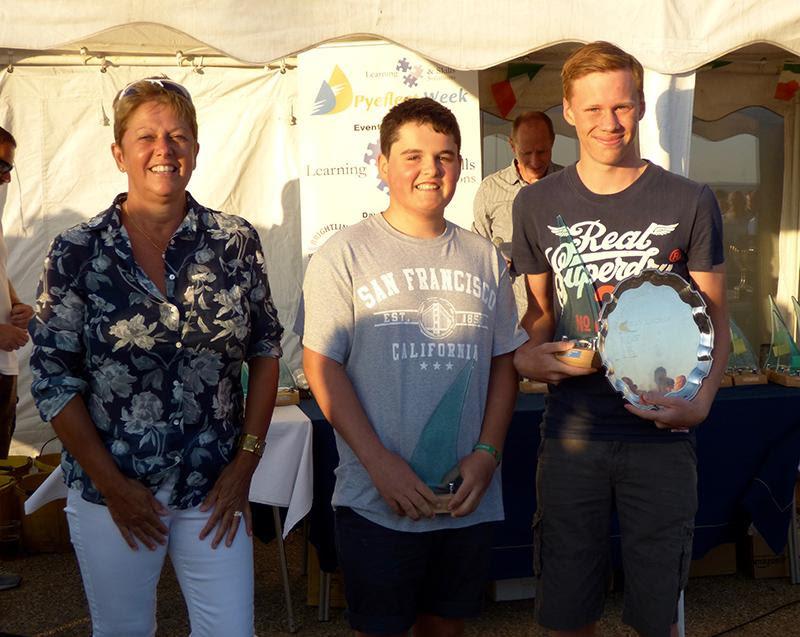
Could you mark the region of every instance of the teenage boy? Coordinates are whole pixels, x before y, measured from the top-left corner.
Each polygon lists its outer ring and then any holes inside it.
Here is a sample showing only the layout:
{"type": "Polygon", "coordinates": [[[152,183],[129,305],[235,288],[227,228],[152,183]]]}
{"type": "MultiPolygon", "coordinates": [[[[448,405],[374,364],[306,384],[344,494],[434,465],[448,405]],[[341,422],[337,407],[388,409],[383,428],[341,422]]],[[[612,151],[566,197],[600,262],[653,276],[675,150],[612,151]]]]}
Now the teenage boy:
{"type": "Polygon", "coordinates": [[[542,430],[537,477],[537,510],[534,522],[535,570],[539,577],[536,599],[536,620],[559,635],[594,635],[595,623],[601,616],[609,571],[609,525],[612,508],[617,510],[621,529],[625,592],[623,621],[647,637],[675,635],[676,605],[687,578],[696,506],[696,458],[692,428],[700,424],[708,414],[728,357],[729,335],[725,293],[721,214],[711,189],[670,173],[640,158],[636,141],[639,120],[644,116],[643,68],[635,58],[607,42],[596,42],[580,48],[567,59],[562,71],[564,117],[576,130],[580,147],[579,162],[521,191],[514,204],[513,262],[519,272],[526,273],[530,303],[522,322],[532,339],[514,355],[519,372],[550,384],[542,430]],[[612,390],[604,374],[569,366],[556,359],[553,353],[571,348],[571,343],[551,342],[568,286],[581,284],[561,255],[555,220],[558,213],[566,220],[600,297],[622,279],[649,267],[674,272],[691,281],[705,300],[716,333],[712,369],[693,401],[647,393],[644,398],[659,409],[649,412],[627,404],[612,390]]]}
{"type": "Polygon", "coordinates": [[[491,523],[503,517],[498,465],[518,386],[512,353],[527,337],[518,327],[509,274],[502,257],[488,241],[445,220],[444,211],[453,196],[460,173],[460,131],[453,113],[429,97],[403,101],[388,112],[381,125],[380,175],[389,186],[389,208],[336,234],[311,258],[305,280],[304,370],[316,399],[335,431],[340,459],[334,494],[337,552],[344,577],[349,622],[358,635],[405,635],[413,625],[417,636],[444,637],[463,634],[463,619],[479,613],[489,564],[491,523]],[[454,493],[443,514],[434,512],[439,501],[432,488],[451,483],[454,493]]]}

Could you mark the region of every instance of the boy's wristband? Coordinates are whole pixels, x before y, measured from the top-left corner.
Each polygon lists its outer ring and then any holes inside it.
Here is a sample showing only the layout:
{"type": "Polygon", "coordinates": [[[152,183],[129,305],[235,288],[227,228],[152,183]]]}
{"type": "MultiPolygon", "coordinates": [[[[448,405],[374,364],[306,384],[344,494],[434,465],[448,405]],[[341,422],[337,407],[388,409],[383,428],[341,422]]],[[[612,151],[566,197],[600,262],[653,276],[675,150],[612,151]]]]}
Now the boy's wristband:
{"type": "Polygon", "coordinates": [[[478,443],[473,447],[473,451],[484,451],[492,455],[495,460],[497,465],[501,463],[502,455],[500,451],[499,451],[493,446],[487,443],[478,443]]]}

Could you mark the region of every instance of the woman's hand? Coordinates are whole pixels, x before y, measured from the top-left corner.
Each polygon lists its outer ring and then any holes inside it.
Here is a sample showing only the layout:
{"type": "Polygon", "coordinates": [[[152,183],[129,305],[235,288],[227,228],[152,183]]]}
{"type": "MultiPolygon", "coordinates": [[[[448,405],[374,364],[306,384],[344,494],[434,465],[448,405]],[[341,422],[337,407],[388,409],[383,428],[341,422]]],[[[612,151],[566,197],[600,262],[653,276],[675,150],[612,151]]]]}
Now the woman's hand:
{"type": "Polygon", "coordinates": [[[211,545],[215,550],[224,537],[226,546],[231,546],[243,518],[247,534],[252,536],[252,517],[248,499],[251,479],[259,460],[257,456],[249,452],[239,451],[232,462],[223,469],[213,487],[200,506],[202,512],[213,508],[212,514],[198,537],[202,540],[216,528],[211,545]]]}
{"type": "Polygon", "coordinates": [[[158,501],[149,489],[137,481],[129,478],[123,478],[113,489],[103,493],[108,510],[123,537],[132,550],[138,550],[137,539],[151,550],[155,550],[158,544],[165,545],[168,529],[160,517],[168,514],[168,510],[162,503],[158,501]]]}

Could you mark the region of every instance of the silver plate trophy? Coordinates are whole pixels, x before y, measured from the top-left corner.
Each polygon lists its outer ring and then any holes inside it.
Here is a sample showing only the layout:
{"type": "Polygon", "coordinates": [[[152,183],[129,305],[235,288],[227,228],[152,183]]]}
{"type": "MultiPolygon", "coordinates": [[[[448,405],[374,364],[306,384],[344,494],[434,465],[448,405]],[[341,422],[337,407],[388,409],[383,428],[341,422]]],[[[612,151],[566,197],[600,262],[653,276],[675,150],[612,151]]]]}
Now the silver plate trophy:
{"type": "Polygon", "coordinates": [[[601,308],[598,347],[610,384],[631,404],[644,409],[658,409],[654,405],[643,404],[640,397],[642,393],[652,391],[689,400],[695,396],[712,366],[713,328],[704,300],[680,275],[644,269],[639,275],[622,280],[616,287],[611,297],[601,308]]]}

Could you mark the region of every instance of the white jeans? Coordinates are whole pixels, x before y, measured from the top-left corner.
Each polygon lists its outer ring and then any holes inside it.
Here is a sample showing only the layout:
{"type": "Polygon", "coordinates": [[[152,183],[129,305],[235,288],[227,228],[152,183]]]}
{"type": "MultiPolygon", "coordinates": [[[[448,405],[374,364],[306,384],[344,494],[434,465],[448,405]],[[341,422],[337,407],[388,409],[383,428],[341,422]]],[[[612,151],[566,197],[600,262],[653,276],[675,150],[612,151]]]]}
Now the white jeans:
{"type": "MultiPolygon", "coordinates": [[[[201,542],[197,537],[212,512],[200,512],[198,507],[185,510],[169,509],[170,514],[162,519],[168,528],[167,544],[152,551],[140,543],[138,552],[127,545],[106,507],[84,501],[78,491],[69,489],[66,509],[72,542],[76,552],[92,619],[94,637],[153,637],[156,632],[156,590],[165,557],[168,553],[187,604],[192,637],[252,637],[254,633],[253,603],[254,585],[252,540],[241,524],[231,548],[221,542],[217,549],[210,548],[213,532],[201,542]]],[[[169,479],[155,496],[166,505],[175,481],[169,479]]]]}

